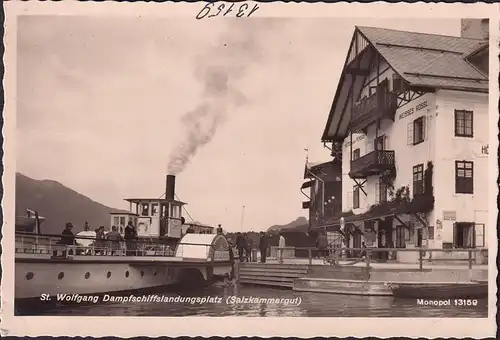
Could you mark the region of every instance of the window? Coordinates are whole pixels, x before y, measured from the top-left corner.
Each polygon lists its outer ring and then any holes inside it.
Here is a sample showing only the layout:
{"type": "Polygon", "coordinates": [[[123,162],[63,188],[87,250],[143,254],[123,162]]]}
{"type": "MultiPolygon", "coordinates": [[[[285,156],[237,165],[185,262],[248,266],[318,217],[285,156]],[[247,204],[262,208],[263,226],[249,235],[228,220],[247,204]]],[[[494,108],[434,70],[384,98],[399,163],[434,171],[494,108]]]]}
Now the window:
{"type": "Polygon", "coordinates": [[[485,245],[485,237],[484,233],[485,229],[485,225],[483,224],[475,224],[475,246],[478,247],[484,247],[485,245]]]}
{"type": "Polygon", "coordinates": [[[404,226],[397,226],[396,229],[396,248],[406,248],[405,235],[406,234],[404,226]]]}
{"type": "Polygon", "coordinates": [[[113,219],[113,225],[118,226],[119,224],[119,218],[118,216],[114,216],[113,219]]]}
{"type": "Polygon", "coordinates": [[[159,211],[158,210],[158,204],[152,204],[151,207],[151,216],[158,216],[159,211]]]}
{"type": "Polygon", "coordinates": [[[352,159],[353,161],[359,159],[360,157],[360,149],[358,148],[354,150],[353,149],[352,155],[352,159]]]}
{"type": "Polygon", "coordinates": [[[455,110],[455,136],[460,137],[473,137],[473,111],[465,110],[455,110]]]}
{"type": "Polygon", "coordinates": [[[455,184],[456,188],[455,192],[465,194],[473,194],[473,162],[469,161],[455,161],[455,184]]]}
{"type": "Polygon", "coordinates": [[[407,144],[410,145],[416,145],[421,143],[425,140],[426,132],[425,121],[426,123],[425,116],[421,116],[413,121],[413,122],[408,123],[407,128],[407,144]]]}
{"type": "Polygon", "coordinates": [[[425,123],[424,116],[418,118],[413,121],[413,145],[416,145],[424,141],[425,133],[425,123]]]}
{"type": "Polygon", "coordinates": [[[459,222],[454,224],[453,233],[453,247],[461,249],[466,248],[475,248],[475,239],[474,224],[467,222],[459,222]]]}
{"type": "Polygon", "coordinates": [[[424,174],[423,164],[420,164],[413,167],[413,196],[422,195],[424,192],[424,185],[423,172],[424,174]]]}
{"type": "Polygon", "coordinates": [[[375,139],[374,144],[375,150],[385,150],[385,136],[380,136],[376,138],[375,139]]]}
{"type": "Polygon", "coordinates": [[[359,187],[355,186],[353,192],[353,209],[356,209],[360,207],[360,191],[359,187]]]}
{"type": "Polygon", "coordinates": [[[142,216],[148,216],[149,214],[149,205],[148,203],[144,203],[143,205],[142,203],[142,216]]]}
{"type": "Polygon", "coordinates": [[[120,217],[120,221],[119,225],[124,226],[125,226],[125,218],[126,217],[122,216],[120,217]]]}
{"type": "Polygon", "coordinates": [[[379,180],[379,190],[378,195],[379,203],[387,202],[387,185],[383,180],[381,177],[379,180]]]}

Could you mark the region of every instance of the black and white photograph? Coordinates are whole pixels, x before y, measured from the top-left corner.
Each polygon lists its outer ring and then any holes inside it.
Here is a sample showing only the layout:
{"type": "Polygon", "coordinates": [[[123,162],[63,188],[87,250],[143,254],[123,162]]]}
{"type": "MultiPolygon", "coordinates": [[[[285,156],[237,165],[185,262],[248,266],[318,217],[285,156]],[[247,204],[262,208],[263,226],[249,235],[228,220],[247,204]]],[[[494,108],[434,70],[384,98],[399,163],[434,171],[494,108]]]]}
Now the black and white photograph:
{"type": "MultiPolygon", "coordinates": [[[[3,309],[12,309],[12,318],[54,317],[59,320],[114,316],[126,323],[150,316],[165,326],[182,321],[191,324],[217,322],[203,317],[222,317],[242,334],[251,335],[259,320],[281,320],[278,326],[328,318],[355,333],[359,317],[376,326],[380,320],[421,320],[451,328],[467,319],[482,327],[466,329],[468,337],[495,331],[494,312],[496,239],[495,170],[498,113],[491,109],[499,94],[490,92],[490,75],[498,72],[498,31],[486,9],[473,16],[462,8],[462,15],[400,17],[369,15],[376,7],[365,8],[366,16],[291,15],[273,16],[264,3],[190,4],[181,15],[159,15],[154,8],[165,10],[167,4],[152,4],[142,15],[113,13],[113,8],[133,9],[133,5],[107,7],[109,12],[85,11],[85,3],[58,13],[56,4],[31,13],[21,5],[11,12],[12,29],[6,29],[6,50],[15,64],[6,66],[10,87],[6,86],[4,185],[3,266],[10,257],[13,268],[3,272],[3,309]],[[12,281],[12,297],[6,303],[5,288],[12,281]]],[[[388,330],[362,334],[424,336],[416,333],[392,333],[388,330]]]]}

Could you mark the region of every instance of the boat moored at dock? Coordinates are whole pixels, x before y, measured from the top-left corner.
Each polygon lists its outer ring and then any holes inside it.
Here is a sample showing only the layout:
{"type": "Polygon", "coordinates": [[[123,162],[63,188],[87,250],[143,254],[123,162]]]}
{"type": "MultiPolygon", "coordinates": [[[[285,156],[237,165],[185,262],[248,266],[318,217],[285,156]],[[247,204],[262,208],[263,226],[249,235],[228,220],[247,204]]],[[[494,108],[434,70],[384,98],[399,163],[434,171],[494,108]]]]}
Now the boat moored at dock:
{"type": "Polygon", "coordinates": [[[114,231],[114,239],[101,238],[75,235],[70,245],[64,242],[65,235],[49,235],[38,233],[17,231],[15,243],[15,299],[38,299],[42,296],[53,296],[57,294],[101,294],[113,292],[140,291],[177,284],[188,285],[192,283],[210,284],[215,281],[233,277],[233,256],[227,238],[221,234],[204,234],[188,233],[181,236],[183,202],[174,199],[173,185],[176,177],[168,176],[167,199],[129,199],[131,208],[129,213],[111,213],[111,224],[107,236],[114,231]],[[124,228],[130,221],[136,228],[136,236],[132,239],[124,239],[124,228]]]}

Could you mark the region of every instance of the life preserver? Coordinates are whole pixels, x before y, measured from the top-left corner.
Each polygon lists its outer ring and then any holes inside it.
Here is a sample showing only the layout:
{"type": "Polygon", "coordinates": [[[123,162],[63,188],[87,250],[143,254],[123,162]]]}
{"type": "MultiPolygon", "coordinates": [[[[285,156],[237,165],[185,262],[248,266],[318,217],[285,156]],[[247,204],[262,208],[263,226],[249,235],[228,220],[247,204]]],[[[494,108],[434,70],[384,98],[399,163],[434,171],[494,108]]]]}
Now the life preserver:
{"type": "Polygon", "coordinates": [[[145,223],[142,222],[138,224],[138,231],[139,231],[144,232],[148,231],[147,230],[147,227],[145,223]],[[142,231],[142,228],[144,228],[144,230],[142,231]]]}

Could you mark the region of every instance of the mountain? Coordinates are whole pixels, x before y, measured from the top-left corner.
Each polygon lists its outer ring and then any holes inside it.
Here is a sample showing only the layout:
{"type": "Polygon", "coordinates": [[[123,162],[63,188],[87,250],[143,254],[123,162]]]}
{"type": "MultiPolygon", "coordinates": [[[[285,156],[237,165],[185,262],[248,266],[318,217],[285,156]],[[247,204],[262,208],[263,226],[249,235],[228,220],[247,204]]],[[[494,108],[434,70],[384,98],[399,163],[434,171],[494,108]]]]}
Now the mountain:
{"type": "MultiPolygon", "coordinates": [[[[267,231],[269,232],[273,232],[284,231],[289,229],[301,227],[306,226],[308,227],[308,220],[304,217],[301,216],[294,221],[290,222],[289,224],[283,225],[275,225],[270,227],[267,231]]],[[[307,230],[307,229],[308,228],[304,229],[307,230]]]]}
{"type": "Polygon", "coordinates": [[[74,233],[83,230],[84,222],[88,221],[93,229],[101,225],[108,226],[110,223],[110,212],[117,212],[124,211],[105,206],[69,188],[58,182],[51,180],[36,180],[19,173],[16,173],[16,216],[21,216],[26,214],[26,209],[38,211],[39,215],[46,218],[45,222],[40,226],[43,234],[60,234],[67,222],[71,222],[74,226],[74,233]]]}

